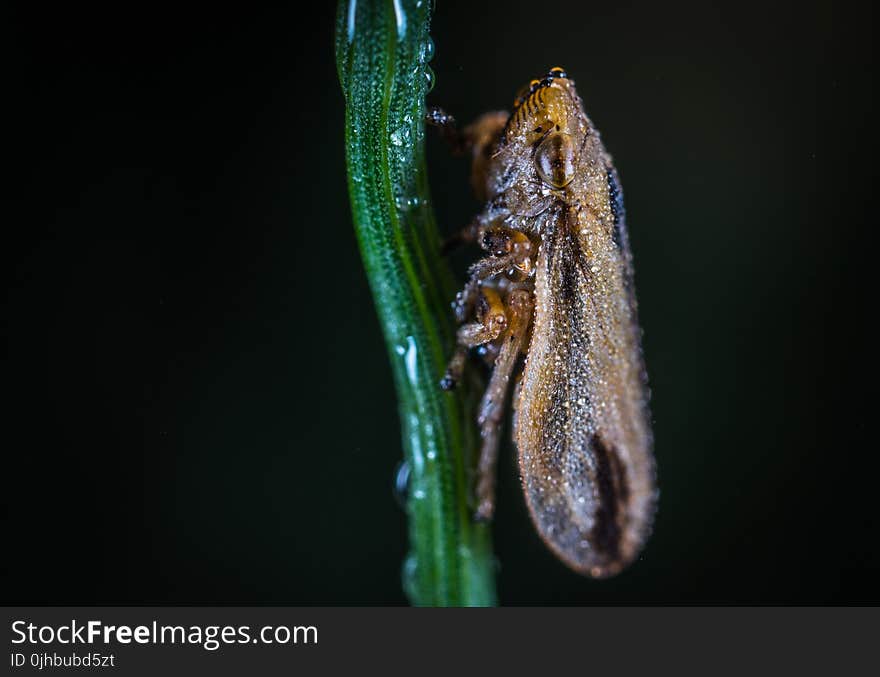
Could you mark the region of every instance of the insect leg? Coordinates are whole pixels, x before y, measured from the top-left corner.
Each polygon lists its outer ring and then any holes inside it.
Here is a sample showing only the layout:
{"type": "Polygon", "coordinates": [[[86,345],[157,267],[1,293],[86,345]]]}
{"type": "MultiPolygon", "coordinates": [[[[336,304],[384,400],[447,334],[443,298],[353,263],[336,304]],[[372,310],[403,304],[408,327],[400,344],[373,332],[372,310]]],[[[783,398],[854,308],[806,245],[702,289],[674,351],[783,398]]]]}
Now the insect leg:
{"type": "Polygon", "coordinates": [[[479,218],[474,218],[466,227],[450,236],[445,239],[441,245],[440,254],[445,255],[462,244],[476,242],[482,227],[479,218]]]}
{"type": "Polygon", "coordinates": [[[477,354],[489,368],[493,367],[498,355],[500,348],[497,342],[491,342],[479,347],[477,354]]]}
{"type": "Polygon", "coordinates": [[[469,269],[469,279],[462,290],[457,294],[453,306],[454,313],[457,321],[462,323],[466,320],[473,305],[479,295],[481,281],[514,267],[516,260],[512,254],[499,257],[486,257],[472,264],[469,269]]]}
{"type": "Polygon", "coordinates": [[[503,225],[504,218],[510,214],[503,209],[490,208],[473,218],[466,227],[446,239],[441,246],[441,254],[446,254],[461,244],[477,242],[484,250],[492,252],[496,256],[500,256],[506,253],[516,253],[520,256],[528,256],[531,252],[531,242],[523,232],[503,225]],[[524,246],[530,247],[528,252],[522,252],[524,246]]]}
{"type": "Polygon", "coordinates": [[[455,154],[460,154],[470,147],[470,144],[467,135],[458,130],[455,118],[439,107],[429,107],[426,113],[425,122],[438,128],[441,134],[450,147],[451,151],[455,154]]]}
{"type": "Polygon", "coordinates": [[[453,307],[457,322],[464,322],[476,298],[481,281],[498,273],[513,271],[520,276],[528,276],[532,268],[531,257],[536,248],[533,242],[522,232],[501,226],[486,228],[479,237],[481,246],[493,255],[477,261],[469,269],[470,277],[464,288],[457,294],[453,307]]]}
{"type": "Polygon", "coordinates": [[[513,267],[523,274],[528,275],[531,270],[531,255],[536,251],[536,247],[530,238],[523,232],[504,226],[491,226],[483,230],[480,236],[480,246],[493,256],[498,258],[509,255],[513,262],[513,267]]]}
{"type": "Polygon", "coordinates": [[[507,314],[505,308],[497,291],[491,288],[481,288],[480,293],[477,321],[465,324],[460,327],[457,334],[457,349],[447,367],[446,373],[440,384],[444,390],[452,390],[460,379],[464,366],[468,349],[477,346],[491,342],[498,338],[507,326],[507,314]]]}
{"type": "Polygon", "coordinates": [[[441,134],[454,154],[463,154],[469,151],[472,157],[472,173],[471,182],[478,199],[485,201],[487,197],[485,186],[488,163],[509,117],[508,113],[501,111],[485,113],[462,130],[458,130],[454,117],[437,107],[430,107],[426,114],[426,123],[439,128],[441,134]]]}
{"type": "Polygon", "coordinates": [[[471,185],[477,199],[486,202],[489,197],[486,188],[489,165],[509,116],[506,112],[499,111],[486,113],[479,117],[463,131],[472,152],[471,185]]]}
{"type": "Polygon", "coordinates": [[[530,323],[533,303],[531,293],[525,290],[514,290],[508,295],[507,304],[509,323],[499,351],[488,387],[479,406],[478,421],[481,429],[482,445],[478,466],[476,494],[478,507],[475,516],[479,520],[490,520],[494,512],[495,492],[495,469],[497,461],[500,433],[504,412],[504,403],[510,379],[516,365],[516,360],[524,346],[530,323]]]}

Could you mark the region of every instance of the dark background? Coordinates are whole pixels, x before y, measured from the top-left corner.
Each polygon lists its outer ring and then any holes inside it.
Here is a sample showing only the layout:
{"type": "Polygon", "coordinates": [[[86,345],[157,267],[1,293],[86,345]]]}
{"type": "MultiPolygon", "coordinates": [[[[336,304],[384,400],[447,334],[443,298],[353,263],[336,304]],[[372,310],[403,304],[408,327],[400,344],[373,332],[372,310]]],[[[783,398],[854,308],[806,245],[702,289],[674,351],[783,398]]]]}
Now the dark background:
{"type": "MultiPolygon", "coordinates": [[[[2,445],[5,515],[2,600],[7,603],[209,603],[404,604],[399,573],[406,548],[405,519],[392,497],[392,473],[401,453],[393,385],[350,222],[344,170],[343,102],[334,71],[332,2],[304,9],[290,2],[282,10],[165,9],[152,5],[18,10],[9,23],[13,66],[6,88],[8,163],[13,170],[2,251],[5,277],[2,445]]],[[[507,604],[780,602],[784,603],[880,602],[876,454],[867,320],[877,303],[863,289],[869,252],[860,240],[873,212],[872,12],[839,3],[654,3],[449,3],[439,0],[433,24],[437,85],[428,98],[467,121],[486,109],[507,107],[519,86],[557,64],[569,70],[621,173],[634,249],[662,494],[655,532],[640,562],[612,581],[583,580],[555,561],[532,532],[518,487],[512,449],[502,457],[496,543],[500,600],[507,604]]],[[[467,168],[432,137],[428,147],[437,215],[445,232],[460,228],[479,207],[468,192],[467,168]]],[[[474,252],[455,257],[459,270],[474,252]]]]}

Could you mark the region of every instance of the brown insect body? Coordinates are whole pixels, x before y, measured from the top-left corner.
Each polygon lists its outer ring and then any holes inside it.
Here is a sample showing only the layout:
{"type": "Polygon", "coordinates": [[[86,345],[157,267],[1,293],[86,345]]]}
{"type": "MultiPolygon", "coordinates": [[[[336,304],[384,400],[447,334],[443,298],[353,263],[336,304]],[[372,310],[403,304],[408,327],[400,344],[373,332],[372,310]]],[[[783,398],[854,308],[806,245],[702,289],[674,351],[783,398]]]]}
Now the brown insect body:
{"type": "Polygon", "coordinates": [[[477,517],[490,518],[494,508],[494,470],[505,396],[511,376],[520,374],[513,400],[514,431],[525,498],[541,539],[572,569],[598,578],[615,574],[636,557],[649,534],[657,497],[647,387],[633,285],[633,271],[619,184],[611,161],[570,80],[560,69],[553,69],[545,80],[533,82],[528,92],[518,99],[512,115],[488,113],[464,131],[464,139],[473,151],[473,184],[478,195],[487,199],[486,207],[464,234],[465,239],[476,240],[491,255],[471,266],[471,279],[455,303],[460,322],[475,312],[476,321],[464,324],[459,333],[460,350],[451,362],[445,385],[453,384],[464,362],[463,350],[481,344],[494,370],[478,415],[483,437],[477,488],[477,517]],[[526,355],[522,372],[517,372],[519,354],[526,355]]]}

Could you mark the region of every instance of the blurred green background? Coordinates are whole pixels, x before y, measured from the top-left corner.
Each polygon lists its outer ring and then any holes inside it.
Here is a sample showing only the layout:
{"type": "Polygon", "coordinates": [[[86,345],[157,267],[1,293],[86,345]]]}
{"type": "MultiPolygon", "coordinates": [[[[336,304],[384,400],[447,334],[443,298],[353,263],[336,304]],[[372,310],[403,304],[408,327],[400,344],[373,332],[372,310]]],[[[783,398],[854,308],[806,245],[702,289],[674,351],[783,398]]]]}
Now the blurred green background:
{"type": "MultiPolygon", "coordinates": [[[[334,2],[305,9],[110,7],[16,10],[9,24],[14,52],[8,136],[16,171],[2,252],[6,277],[3,447],[5,516],[4,603],[188,603],[403,604],[399,573],[406,550],[404,515],[392,497],[392,476],[401,453],[393,384],[350,222],[343,159],[343,102],[336,78],[332,43],[334,2]]],[[[862,242],[873,200],[872,10],[842,3],[454,3],[438,0],[433,23],[437,85],[428,99],[466,121],[489,109],[507,108],[519,86],[557,64],[570,73],[621,174],[636,265],[636,281],[651,386],[661,497],[655,532],[641,560],[616,579],[595,582],[570,573],[546,551],[527,520],[511,447],[502,456],[495,534],[500,602],[508,604],[787,602],[791,603],[880,602],[873,391],[867,248],[862,242]]],[[[469,193],[466,164],[429,137],[429,164],[438,222],[446,233],[461,227],[479,207],[469,193]]],[[[452,257],[459,273],[476,253],[465,251],[452,257]]]]}

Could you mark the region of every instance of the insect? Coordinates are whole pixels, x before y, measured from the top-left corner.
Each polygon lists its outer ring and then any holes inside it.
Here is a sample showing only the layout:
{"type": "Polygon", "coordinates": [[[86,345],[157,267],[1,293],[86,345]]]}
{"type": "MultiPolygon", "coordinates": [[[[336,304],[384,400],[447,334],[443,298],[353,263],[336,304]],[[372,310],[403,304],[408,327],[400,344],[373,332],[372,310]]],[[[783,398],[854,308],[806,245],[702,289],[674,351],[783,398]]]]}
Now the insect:
{"type": "Polygon", "coordinates": [[[633,269],[618,175],[566,72],[555,67],[542,79],[532,81],[515,100],[513,111],[487,113],[459,132],[452,117],[435,108],[427,116],[457,148],[472,155],[472,186],[485,209],[453,240],[478,244],[488,254],[469,267],[469,279],[452,304],[458,323],[457,346],[440,386],[455,388],[472,348],[493,368],[477,414],[482,442],[476,477],[476,519],[491,520],[495,505],[495,472],[501,426],[512,381],[513,435],[526,502],[538,534],[563,562],[579,573],[600,578],[616,574],[637,556],[650,532],[657,498],[647,386],[633,284],[633,269]]]}

